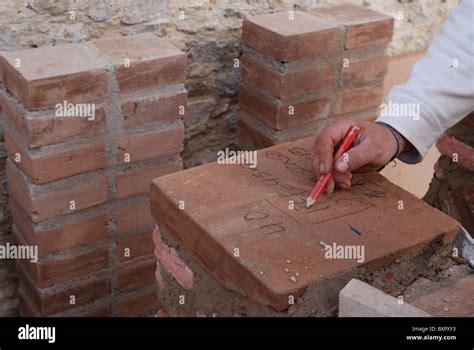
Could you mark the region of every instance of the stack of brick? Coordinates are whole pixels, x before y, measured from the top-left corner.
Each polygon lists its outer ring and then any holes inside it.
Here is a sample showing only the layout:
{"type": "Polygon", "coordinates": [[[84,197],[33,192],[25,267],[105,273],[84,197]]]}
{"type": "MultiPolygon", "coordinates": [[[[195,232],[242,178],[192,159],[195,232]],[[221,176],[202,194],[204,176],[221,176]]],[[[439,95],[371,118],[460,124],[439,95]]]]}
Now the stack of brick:
{"type": "Polygon", "coordinates": [[[184,135],[183,118],[187,96],[183,83],[186,75],[186,55],[166,41],[149,33],[134,36],[108,38],[85,44],[70,44],[4,53],[1,58],[1,73],[5,87],[0,92],[0,99],[5,120],[5,138],[9,156],[6,165],[13,219],[13,235],[15,244],[38,246],[38,263],[25,259],[17,259],[17,270],[20,281],[19,296],[22,315],[52,315],[127,316],[153,314],[159,306],[153,286],[155,266],[151,236],[153,225],[148,202],[149,184],[153,178],[182,169],[182,161],[179,154],[182,149],[184,135]]]}
{"type": "Polygon", "coordinates": [[[328,121],[341,116],[372,120],[376,117],[383,97],[383,81],[387,71],[388,59],[386,55],[386,47],[393,35],[393,18],[359,6],[345,4],[318,7],[311,13],[298,12],[267,14],[249,18],[243,21],[243,38],[244,50],[241,61],[242,82],[239,95],[241,114],[237,127],[240,148],[261,148],[311,135],[326,125],[328,121]]]}
{"type": "Polygon", "coordinates": [[[435,173],[427,193],[424,198],[429,204],[443,211],[460,222],[473,236],[474,234],[474,135],[472,131],[474,130],[474,113],[471,113],[460,122],[451,128],[437,141],[436,145],[441,155],[438,161],[435,165],[435,173]]]}

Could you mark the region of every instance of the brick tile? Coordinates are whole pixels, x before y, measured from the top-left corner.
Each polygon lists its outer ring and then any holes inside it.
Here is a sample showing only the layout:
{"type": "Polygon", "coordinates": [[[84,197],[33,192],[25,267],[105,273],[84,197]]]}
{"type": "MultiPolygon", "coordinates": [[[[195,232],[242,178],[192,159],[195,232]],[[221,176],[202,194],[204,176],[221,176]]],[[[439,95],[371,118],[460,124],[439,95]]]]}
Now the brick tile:
{"type": "Polygon", "coordinates": [[[186,75],[186,66],[187,64],[186,55],[168,41],[157,37],[150,33],[130,36],[107,38],[91,42],[102,54],[114,64],[116,71],[116,77],[120,91],[130,91],[147,88],[160,85],[182,83],[184,82],[186,75]]]}
{"type": "Polygon", "coordinates": [[[80,102],[82,103],[99,99],[105,96],[107,88],[106,83],[106,71],[104,66],[97,58],[85,45],[77,44],[66,44],[62,45],[52,46],[30,49],[26,49],[14,52],[3,52],[0,61],[3,83],[29,110],[36,110],[50,108],[64,101],[71,103],[80,102]],[[19,61],[20,67],[15,66],[19,61]]]}
{"type": "Polygon", "coordinates": [[[116,251],[117,255],[117,259],[121,262],[132,260],[139,257],[153,253],[153,241],[151,231],[146,232],[141,234],[135,235],[122,239],[117,242],[117,247],[116,251]]]}
{"type": "Polygon", "coordinates": [[[49,152],[44,155],[30,156],[30,152],[28,152],[18,145],[9,133],[5,133],[5,139],[8,153],[11,158],[13,163],[20,169],[35,183],[44,183],[95,170],[101,169],[106,167],[105,150],[105,145],[101,142],[90,143],[83,146],[57,152],[49,152]],[[16,163],[15,158],[19,156],[21,157],[20,161],[16,163]]]}
{"type": "Polygon", "coordinates": [[[177,154],[181,152],[183,148],[184,130],[184,125],[180,122],[178,126],[168,129],[162,129],[138,134],[123,136],[118,143],[117,163],[121,164],[126,163],[127,158],[126,156],[128,153],[130,162],[157,157],[164,155],[168,155],[177,154]]]}
{"type": "Polygon", "coordinates": [[[122,111],[125,121],[125,125],[133,125],[144,122],[153,122],[176,119],[179,118],[183,119],[187,102],[187,94],[184,89],[174,94],[169,94],[162,96],[157,96],[152,98],[146,97],[139,98],[135,100],[128,101],[122,104],[122,111]]]}
{"type": "Polygon", "coordinates": [[[121,267],[117,270],[117,288],[123,292],[132,290],[146,286],[154,283],[155,279],[156,261],[153,259],[141,262],[129,266],[121,267]]]}
{"type": "Polygon", "coordinates": [[[345,90],[341,90],[338,99],[335,112],[337,116],[338,115],[361,111],[377,107],[382,103],[383,99],[383,85],[376,85],[374,86],[366,86],[358,88],[345,90]]]}
{"type": "Polygon", "coordinates": [[[436,141],[436,146],[441,154],[442,154],[452,159],[456,153],[458,163],[465,168],[474,171],[474,148],[473,148],[451,136],[444,135],[436,141]]]}
{"type": "Polygon", "coordinates": [[[290,61],[312,57],[323,54],[330,53],[336,49],[337,38],[339,30],[334,21],[314,17],[306,12],[295,11],[293,20],[289,19],[288,12],[260,15],[247,18],[243,21],[242,36],[243,43],[266,55],[282,61],[290,61]]]}
{"type": "Polygon", "coordinates": [[[305,124],[313,120],[322,119],[328,116],[330,99],[329,97],[311,97],[294,101],[286,100],[278,100],[270,98],[262,93],[257,91],[246,84],[241,84],[239,92],[239,103],[242,110],[259,119],[269,127],[278,130],[283,130],[295,126],[305,124]]]}
{"type": "Polygon", "coordinates": [[[249,82],[277,98],[285,98],[298,96],[317,91],[325,91],[332,90],[334,85],[334,71],[329,67],[310,67],[298,70],[286,72],[281,72],[267,64],[260,62],[256,58],[252,58],[249,54],[244,54],[241,59],[241,76],[244,81],[249,82]]]}
{"type": "Polygon", "coordinates": [[[89,120],[84,117],[57,117],[54,112],[49,111],[43,112],[34,112],[22,111],[14,105],[2,91],[0,91],[0,106],[3,110],[3,115],[5,123],[8,127],[16,133],[15,138],[19,137],[28,148],[32,148],[90,136],[99,134],[104,132],[106,128],[106,116],[103,106],[99,105],[96,108],[94,120],[89,120]]]}
{"type": "Polygon", "coordinates": [[[73,222],[68,222],[62,223],[59,227],[47,230],[41,230],[30,224],[29,220],[23,211],[19,206],[13,198],[10,202],[10,208],[15,224],[24,240],[29,244],[38,246],[38,253],[40,257],[54,252],[58,252],[86,245],[93,242],[106,239],[107,237],[108,216],[104,214],[93,218],[80,220],[73,222]]]}
{"type": "Polygon", "coordinates": [[[154,178],[182,170],[183,166],[181,159],[168,163],[155,166],[142,168],[132,171],[124,172],[116,178],[117,198],[124,198],[130,196],[144,193],[148,193],[151,182],[154,178]]]}
{"type": "Polygon", "coordinates": [[[258,168],[216,164],[210,164],[154,180],[151,189],[151,211],[161,228],[166,229],[177,243],[192,256],[194,260],[224,286],[231,286],[251,300],[281,310],[288,309],[288,295],[300,296],[310,287],[325,293],[342,273],[356,273],[361,267],[369,271],[382,261],[386,263],[412,253],[454,234],[460,225],[445,214],[435,209],[393,184],[377,173],[355,174],[351,191],[340,191],[321,197],[317,204],[308,211],[303,205],[315,181],[311,163],[311,153],[314,137],[258,151],[258,168]],[[364,247],[363,262],[349,256],[344,259],[329,259],[320,242],[331,246],[364,247]],[[179,209],[178,198],[186,203],[186,210],[179,209]],[[404,210],[398,210],[399,200],[404,201],[404,210]],[[202,206],[203,201],[214,204],[208,208],[202,206]],[[289,200],[294,200],[295,209],[289,207],[289,200]],[[235,248],[239,248],[239,257],[234,256],[235,248]],[[354,233],[354,227],[361,235],[354,233]],[[220,208],[217,216],[215,208],[220,208]]]}
{"type": "Polygon", "coordinates": [[[134,204],[127,206],[121,208],[116,210],[117,224],[117,233],[121,234],[141,229],[155,223],[151,215],[148,201],[147,201],[143,203],[134,204]]]}
{"type": "Polygon", "coordinates": [[[50,260],[41,260],[36,263],[24,260],[19,260],[18,263],[31,276],[32,280],[38,287],[42,288],[50,286],[56,283],[67,281],[77,277],[85,275],[92,272],[108,268],[109,264],[108,247],[99,247],[90,251],[72,256],[67,256],[63,258],[57,258],[50,260]]]}
{"type": "Polygon", "coordinates": [[[119,302],[118,309],[118,316],[125,317],[129,317],[138,316],[145,313],[162,307],[158,300],[155,289],[150,291],[144,292],[136,295],[125,298],[119,302]]]}
{"type": "Polygon", "coordinates": [[[351,4],[340,4],[338,5],[320,6],[309,12],[325,19],[331,18],[340,22],[345,26],[345,49],[351,49],[375,44],[388,43],[392,39],[394,18],[364,7],[351,4]]]}
{"type": "Polygon", "coordinates": [[[387,72],[388,68],[388,57],[380,57],[378,58],[367,58],[351,61],[347,67],[343,67],[342,74],[342,87],[352,87],[377,80],[380,80],[384,78],[387,72]]]}
{"type": "Polygon", "coordinates": [[[19,178],[15,178],[19,175],[12,170],[13,164],[7,163],[7,175],[9,183],[9,189],[11,194],[35,224],[49,218],[74,212],[104,203],[107,199],[107,181],[105,177],[101,177],[81,184],[69,187],[63,190],[51,192],[43,195],[31,196],[28,190],[19,178]],[[75,209],[71,211],[71,201],[75,201],[75,209]]]}

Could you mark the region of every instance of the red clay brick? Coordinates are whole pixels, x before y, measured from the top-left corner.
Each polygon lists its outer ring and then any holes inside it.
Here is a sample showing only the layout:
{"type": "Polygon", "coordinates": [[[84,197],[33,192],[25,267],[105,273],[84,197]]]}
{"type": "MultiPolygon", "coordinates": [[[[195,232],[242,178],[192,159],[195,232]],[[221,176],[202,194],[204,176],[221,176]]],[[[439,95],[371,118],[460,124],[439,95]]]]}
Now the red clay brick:
{"type": "Polygon", "coordinates": [[[376,85],[374,86],[369,86],[352,89],[342,90],[339,95],[336,108],[336,115],[344,114],[366,110],[372,108],[378,107],[382,103],[383,97],[383,85],[376,85]]]}
{"type": "Polygon", "coordinates": [[[103,307],[99,307],[88,310],[80,313],[78,316],[83,317],[112,317],[113,315],[112,311],[110,306],[107,306],[103,307]]]}
{"type": "Polygon", "coordinates": [[[87,252],[62,258],[56,258],[53,260],[39,260],[36,264],[26,260],[18,260],[18,264],[22,266],[36,285],[41,288],[47,287],[56,283],[68,281],[74,278],[85,275],[89,273],[107,268],[109,267],[108,247],[100,247],[87,252]]]}
{"type": "Polygon", "coordinates": [[[312,67],[295,71],[285,72],[281,72],[267,64],[260,63],[256,58],[252,58],[249,54],[244,54],[241,59],[241,74],[244,81],[252,83],[254,85],[278,98],[285,98],[298,96],[317,91],[323,91],[332,90],[334,85],[334,71],[329,67],[312,67]]]}
{"type": "Polygon", "coordinates": [[[172,173],[183,169],[182,159],[180,159],[173,162],[150,167],[147,167],[136,170],[123,173],[116,178],[117,198],[124,198],[130,196],[144,193],[148,193],[151,182],[151,180],[157,177],[172,173]]]}
{"type": "Polygon", "coordinates": [[[38,310],[39,316],[46,316],[72,309],[82,305],[94,302],[99,299],[106,296],[111,293],[110,282],[108,278],[91,279],[59,291],[50,291],[46,292],[35,287],[30,281],[21,268],[17,270],[23,295],[27,297],[34,309],[38,310]],[[71,297],[72,295],[74,304],[71,304],[71,297]]]}
{"type": "Polygon", "coordinates": [[[138,316],[156,309],[162,307],[157,297],[155,290],[145,292],[131,296],[120,301],[118,307],[118,316],[125,317],[129,317],[138,316]]]}
{"type": "Polygon", "coordinates": [[[390,42],[393,34],[393,27],[394,19],[391,17],[364,7],[350,4],[341,4],[337,5],[321,6],[311,11],[311,13],[325,19],[331,18],[340,22],[345,26],[345,49],[351,49],[371,45],[390,42]]]}
{"type": "Polygon", "coordinates": [[[146,286],[155,283],[155,278],[156,262],[154,259],[137,263],[133,265],[119,268],[117,272],[117,288],[123,292],[128,291],[146,286]]]}
{"type": "Polygon", "coordinates": [[[151,231],[149,231],[144,233],[136,235],[131,236],[118,241],[117,244],[117,259],[122,262],[135,259],[135,258],[153,253],[153,241],[151,231]]]}
{"type": "Polygon", "coordinates": [[[272,146],[276,144],[277,142],[276,138],[273,138],[269,136],[261,129],[250,123],[242,118],[240,118],[237,123],[237,129],[236,127],[237,136],[249,146],[252,146],[258,148],[263,148],[272,146]]]}
{"type": "Polygon", "coordinates": [[[349,64],[347,67],[343,67],[342,74],[342,87],[351,87],[370,82],[376,80],[380,80],[384,78],[387,72],[388,66],[388,57],[381,57],[379,58],[367,58],[349,62],[349,64]]]}
{"type": "Polygon", "coordinates": [[[243,21],[242,35],[243,43],[264,54],[282,61],[290,61],[312,57],[323,54],[330,53],[336,49],[337,38],[339,31],[337,24],[333,21],[315,17],[307,13],[295,11],[293,20],[289,19],[289,13],[285,12],[270,14],[259,15],[248,18],[243,21]]]}
{"type": "Polygon", "coordinates": [[[129,232],[136,230],[141,229],[150,225],[154,224],[154,220],[151,215],[148,200],[147,202],[135,204],[128,206],[122,207],[116,211],[117,223],[117,233],[121,234],[129,232]]]}
{"type": "Polygon", "coordinates": [[[187,102],[187,92],[183,90],[172,95],[159,96],[155,98],[141,98],[122,104],[122,111],[125,121],[125,125],[133,125],[139,123],[146,122],[170,120],[179,118],[183,119],[184,114],[187,102]],[[182,111],[179,109],[184,108],[182,111]]]}
{"type": "Polygon", "coordinates": [[[106,71],[104,66],[90,50],[85,45],[77,44],[66,44],[61,45],[22,50],[14,52],[4,52],[0,61],[3,83],[29,110],[36,110],[50,108],[64,101],[71,103],[78,102],[82,103],[99,99],[105,96],[107,88],[106,81],[106,71]],[[20,67],[15,66],[19,59],[20,67]]]}
{"type": "Polygon", "coordinates": [[[15,224],[23,238],[29,245],[34,245],[38,246],[38,253],[40,257],[50,253],[62,251],[77,247],[86,245],[93,242],[106,239],[107,235],[108,216],[104,214],[90,219],[86,219],[68,223],[61,224],[58,228],[51,229],[46,231],[40,230],[30,224],[28,219],[23,211],[13,198],[10,202],[10,208],[15,224]]]}
{"type": "Polygon", "coordinates": [[[180,122],[179,126],[168,129],[162,129],[138,134],[123,136],[119,142],[117,156],[117,163],[121,164],[126,163],[127,158],[126,156],[128,153],[130,162],[156,157],[163,155],[170,155],[179,153],[183,150],[184,128],[182,123],[180,122]]]}
{"type": "Polygon", "coordinates": [[[147,88],[160,85],[181,83],[185,82],[187,63],[186,55],[168,41],[157,37],[150,33],[146,33],[132,36],[107,38],[95,41],[92,44],[108,59],[114,64],[116,71],[116,77],[120,91],[130,91],[147,88]]]}
{"type": "Polygon", "coordinates": [[[83,184],[72,186],[66,190],[52,192],[47,194],[31,196],[25,186],[20,180],[16,178],[17,174],[13,173],[12,167],[15,165],[7,164],[7,175],[9,183],[9,189],[11,194],[35,224],[53,217],[77,211],[103,203],[107,200],[107,181],[105,177],[101,177],[83,184]],[[75,210],[70,210],[70,200],[75,201],[75,210]]]}
{"type": "Polygon", "coordinates": [[[473,148],[451,136],[444,135],[436,142],[436,146],[440,152],[442,154],[452,159],[456,153],[458,163],[465,168],[474,171],[474,148],[473,148]]]}
{"type": "Polygon", "coordinates": [[[241,84],[239,92],[239,103],[242,110],[259,119],[269,127],[278,130],[283,130],[295,126],[305,124],[313,120],[322,119],[328,116],[330,99],[329,97],[315,97],[304,99],[300,99],[294,102],[283,100],[272,99],[259,92],[245,84],[241,84]]]}
{"type": "Polygon", "coordinates": [[[35,112],[21,111],[16,107],[12,103],[4,93],[0,91],[0,108],[3,107],[3,115],[5,123],[8,127],[16,133],[15,138],[19,137],[28,148],[32,148],[90,136],[99,134],[105,131],[106,127],[106,118],[103,106],[98,106],[96,111],[94,120],[89,120],[83,117],[57,117],[52,111],[42,112],[35,112]]]}
{"type": "Polygon", "coordinates": [[[9,133],[5,133],[5,139],[8,153],[14,163],[35,183],[44,183],[106,167],[105,150],[105,145],[101,142],[91,143],[84,146],[38,156],[33,157],[26,151],[16,143],[9,133]],[[16,163],[14,159],[20,154],[21,160],[16,163]]]}
{"type": "Polygon", "coordinates": [[[161,227],[209,273],[224,286],[234,285],[237,291],[251,300],[281,311],[288,308],[288,295],[300,296],[309,288],[332,288],[330,281],[335,281],[344,273],[357,273],[361,267],[369,271],[381,261],[388,262],[452,236],[458,231],[459,224],[445,214],[433,208],[402,189],[392,184],[378,173],[354,174],[352,191],[338,191],[330,195],[325,195],[309,210],[303,208],[306,198],[314,184],[314,174],[311,164],[311,153],[314,137],[258,151],[258,167],[254,169],[238,165],[209,164],[153,180],[151,191],[151,212],[161,227]],[[365,246],[364,260],[358,263],[356,259],[327,259],[320,243],[348,246],[365,246]],[[179,209],[179,200],[186,202],[186,210],[179,209]],[[398,204],[401,199],[404,203],[404,209],[399,211],[398,204]],[[296,204],[293,210],[288,206],[291,199],[296,204]],[[203,201],[214,204],[208,207],[202,206],[203,201]],[[234,256],[235,248],[239,248],[239,257],[234,256]],[[220,215],[216,215],[215,208],[219,208],[220,215]],[[362,234],[355,234],[351,226],[362,234]]]}

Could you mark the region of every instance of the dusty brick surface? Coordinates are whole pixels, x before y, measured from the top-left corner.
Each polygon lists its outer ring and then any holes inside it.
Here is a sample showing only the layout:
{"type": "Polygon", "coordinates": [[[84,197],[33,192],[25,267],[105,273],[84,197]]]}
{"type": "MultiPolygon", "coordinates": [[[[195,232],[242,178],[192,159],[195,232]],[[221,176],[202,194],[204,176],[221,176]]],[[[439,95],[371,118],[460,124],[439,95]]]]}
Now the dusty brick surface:
{"type": "Polygon", "coordinates": [[[152,212],[157,221],[202,268],[221,284],[258,303],[280,311],[288,308],[289,296],[299,297],[307,290],[318,287],[328,288],[339,276],[361,268],[369,269],[386,264],[406,254],[415,252],[436,242],[449,241],[460,226],[455,221],[374,173],[355,176],[352,189],[322,197],[311,210],[304,209],[304,202],[315,181],[310,162],[311,138],[258,151],[258,167],[252,170],[246,165],[228,165],[210,164],[154,180],[151,194],[152,212]],[[327,245],[364,246],[365,254],[364,261],[358,262],[354,259],[327,259],[321,242],[327,245]],[[184,201],[186,210],[179,209],[179,200],[184,201]],[[404,202],[404,210],[398,209],[400,199],[404,202]],[[293,201],[295,209],[290,209],[289,201],[293,201]],[[219,208],[219,216],[210,208],[219,208]],[[188,184],[184,190],[182,183],[188,184]],[[238,258],[234,255],[238,248],[238,258]]]}

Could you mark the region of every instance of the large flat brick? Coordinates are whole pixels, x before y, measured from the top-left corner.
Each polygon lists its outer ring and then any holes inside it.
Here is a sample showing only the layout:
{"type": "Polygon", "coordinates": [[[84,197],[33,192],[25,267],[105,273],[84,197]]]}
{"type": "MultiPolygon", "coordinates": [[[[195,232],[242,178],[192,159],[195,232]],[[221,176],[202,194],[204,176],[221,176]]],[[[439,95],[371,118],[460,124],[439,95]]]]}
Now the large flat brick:
{"type": "Polygon", "coordinates": [[[158,157],[164,155],[171,155],[180,153],[183,149],[184,127],[180,121],[179,125],[171,128],[152,131],[136,134],[124,136],[121,138],[118,144],[117,163],[121,164],[129,162],[134,162],[140,160],[158,157]]]}
{"type": "Polygon", "coordinates": [[[107,38],[91,42],[106,58],[110,60],[115,67],[116,71],[116,77],[120,91],[130,91],[147,88],[160,85],[181,83],[185,81],[187,60],[186,55],[168,41],[157,37],[150,33],[129,36],[107,38]]]}
{"type": "Polygon", "coordinates": [[[311,11],[312,14],[325,19],[331,18],[339,22],[345,26],[345,49],[351,49],[365,46],[391,42],[393,31],[394,19],[391,17],[364,7],[351,4],[340,4],[338,5],[320,6],[311,11]]]}
{"type": "Polygon", "coordinates": [[[326,54],[332,52],[336,49],[338,33],[339,33],[338,25],[333,21],[315,17],[307,13],[296,11],[294,13],[294,19],[290,19],[288,12],[260,15],[247,18],[243,21],[242,38],[244,44],[264,54],[281,61],[290,61],[313,57],[317,55],[326,54]]]}
{"type": "Polygon", "coordinates": [[[144,193],[148,193],[151,182],[154,178],[182,170],[183,166],[181,159],[168,163],[155,166],[141,168],[133,171],[124,172],[116,177],[116,182],[117,198],[124,198],[130,196],[144,193]]]}
{"type": "Polygon", "coordinates": [[[7,89],[13,93],[29,110],[36,110],[50,108],[64,101],[69,103],[94,101],[105,96],[107,89],[106,68],[102,62],[97,59],[97,55],[86,46],[79,44],[65,44],[53,46],[22,50],[14,52],[5,52],[1,54],[0,62],[3,82],[7,89]]]}
{"type": "Polygon", "coordinates": [[[271,66],[258,61],[258,59],[248,54],[244,54],[241,59],[241,76],[244,81],[249,82],[263,90],[278,98],[285,98],[298,96],[317,91],[325,91],[332,90],[334,86],[334,70],[328,66],[318,67],[310,67],[282,72],[271,66]]]}
{"type": "Polygon", "coordinates": [[[10,134],[6,132],[5,138],[8,155],[12,158],[12,162],[20,169],[35,183],[44,183],[95,170],[101,169],[106,167],[105,146],[103,142],[90,143],[80,147],[72,148],[68,150],[63,150],[35,156],[31,156],[30,153],[17,144],[10,134]],[[19,156],[22,157],[17,161],[13,160],[19,156]]]}
{"type": "Polygon", "coordinates": [[[63,189],[40,195],[32,195],[24,181],[19,179],[19,175],[13,164],[9,161],[7,164],[7,176],[9,183],[9,189],[11,194],[34,223],[37,223],[53,217],[62,215],[77,211],[104,203],[107,199],[107,179],[103,176],[92,180],[63,189]]]}
{"type": "Polygon", "coordinates": [[[322,96],[299,99],[295,101],[275,99],[267,96],[246,84],[241,84],[239,92],[239,103],[242,110],[259,119],[269,127],[278,130],[283,130],[295,126],[306,124],[314,120],[322,119],[328,116],[330,105],[330,98],[326,96],[322,96]]]}
{"type": "Polygon", "coordinates": [[[93,242],[106,239],[107,237],[108,216],[104,214],[93,218],[69,222],[65,222],[56,228],[46,230],[42,230],[31,224],[27,216],[13,198],[10,202],[10,208],[16,226],[24,240],[30,245],[34,245],[38,246],[38,253],[40,257],[50,253],[62,251],[77,247],[84,246],[93,242]]]}
{"type": "Polygon", "coordinates": [[[360,87],[358,88],[341,90],[339,94],[338,100],[336,104],[336,109],[335,111],[336,115],[340,115],[350,113],[362,111],[378,107],[382,103],[383,99],[383,86],[378,84],[379,85],[375,85],[360,87]]]}
{"type": "Polygon", "coordinates": [[[36,112],[31,112],[23,110],[14,105],[4,92],[0,91],[0,108],[6,125],[15,132],[15,137],[19,137],[28,148],[33,148],[57,143],[74,139],[88,137],[102,133],[106,130],[106,116],[105,111],[102,105],[96,106],[95,116],[93,120],[89,120],[85,117],[62,117],[56,116],[54,111],[36,112]]]}
{"type": "Polygon", "coordinates": [[[314,184],[315,178],[311,164],[311,152],[314,138],[305,139],[258,151],[256,170],[243,165],[208,164],[153,180],[151,191],[151,210],[159,225],[171,234],[181,248],[190,253],[195,261],[221,284],[260,304],[268,305],[277,310],[286,310],[289,306],[289,296],[299,297],[310,290],[326,293],[342,274],[354,274],[363,269],[367,272],[407,254],[412,254],[435,242],[452,239],[459,227],[458,223],[443,213],[431,207],[404,190],[394,185],[377,173],[354,174],[352,189],[323,196],[310,210],[304,208],[305,201],[314,184]],[[349,255],[332,259],[324,245],[335,247],[365,250],[361,260],[349,255]],[[185,210],[180,209],[180,200],[185,202],[185,210]],[[400,199],[404,204],[403,210],[398,209],[400,199]],[[213,203],[204,208],[202,203],[213,203]],[[220,208],[217,216],[215,208],[220,208]]]}
{"type": "Polygon", "coordinates": [[[141,229],[155,223],[151,215],[148,201],[145,202],[134,204],[123,207],[116,210],[117,224],[117,233],[121,234],[141,229]]]}

